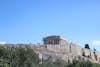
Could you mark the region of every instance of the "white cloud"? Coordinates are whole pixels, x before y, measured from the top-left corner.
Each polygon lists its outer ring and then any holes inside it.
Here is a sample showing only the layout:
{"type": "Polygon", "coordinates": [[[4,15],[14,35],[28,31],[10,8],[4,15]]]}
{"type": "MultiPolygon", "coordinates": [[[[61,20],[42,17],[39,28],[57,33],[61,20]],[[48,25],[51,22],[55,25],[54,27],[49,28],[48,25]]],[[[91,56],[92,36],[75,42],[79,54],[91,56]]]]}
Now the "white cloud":
{"type": "Polygon", "coordinates": [[[100,41],[98,40],[93,40],[92,43],[92,45],[96,46],[100,46],[100,41]]]}
{"type": "Polygon", "coordinates": [[[0,42],[0,44],[6,44],[6,42],[0,42]]]}

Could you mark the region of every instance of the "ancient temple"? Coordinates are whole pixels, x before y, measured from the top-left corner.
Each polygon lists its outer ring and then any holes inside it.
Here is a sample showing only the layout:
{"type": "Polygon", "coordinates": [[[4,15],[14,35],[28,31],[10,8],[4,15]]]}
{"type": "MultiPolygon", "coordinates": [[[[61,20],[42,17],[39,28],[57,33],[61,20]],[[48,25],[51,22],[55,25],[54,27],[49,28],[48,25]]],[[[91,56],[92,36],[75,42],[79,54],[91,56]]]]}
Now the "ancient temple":
{"type": "Polygon", "coordinates": [[[44,45],[50,45],[48,44],[53,45],[58,45],[67,44],[67,41],[63,38],[62,38],[59,36],[54,35],[52,36],[48,36],[44,38],[43,37],[43,41],[44,45]]]}

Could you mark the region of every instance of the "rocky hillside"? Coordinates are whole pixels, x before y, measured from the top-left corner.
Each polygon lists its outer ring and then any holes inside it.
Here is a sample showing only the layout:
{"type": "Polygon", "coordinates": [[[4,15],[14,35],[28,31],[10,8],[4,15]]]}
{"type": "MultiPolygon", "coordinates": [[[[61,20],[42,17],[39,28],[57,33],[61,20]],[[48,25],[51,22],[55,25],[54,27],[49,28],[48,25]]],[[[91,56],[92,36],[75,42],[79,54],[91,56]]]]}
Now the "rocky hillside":
{"type": "MultiPolygon", "coordinates": [[[[75,59],[72,61],[70,61],[66,62],[62,60],[59,60],[60,56],[61,55],[50,54],[50,53],[49,51],[46,52],[49,52],[47,55],[53,55],[53,58],[57,58],[57,61],[52,61],[54,62],[50,61],[52,59],[50,58],[49,57],[50,60],[42,60],[42,61],[41,63],[41,58],[40,60],[38,56],[40,56],[36,53],[35,52],[33,49],[33,46],[32,45],[28,45],[18,44],[17,45],[13,44],[7,44],[5,45],[0,45],[0,67],[100,67],[100,64],[90,62],[89,60],[75,60],[75,59]]],[[[69,57],[74,58],[75,56],[72,57],[72,56],[69,57]]],[[[62,57],[64,58],[63,55],[62,57]]],[[[52,51],[51,54],[52,53],[53,53],[52,51]]]]}

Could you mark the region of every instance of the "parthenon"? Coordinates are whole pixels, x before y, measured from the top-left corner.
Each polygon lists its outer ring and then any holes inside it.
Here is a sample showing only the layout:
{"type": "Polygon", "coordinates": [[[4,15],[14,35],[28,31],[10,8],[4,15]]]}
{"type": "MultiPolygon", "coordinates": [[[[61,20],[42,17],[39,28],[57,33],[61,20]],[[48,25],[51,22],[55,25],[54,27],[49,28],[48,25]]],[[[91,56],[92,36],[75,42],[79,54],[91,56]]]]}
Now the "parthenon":
{"type": "Polygon", "coordinates": [[[67,44],[67,41],[59,36],[53,35],[54,36],[50,36],[43,38],[44,45],[48,44],[55,45],[60,44],[58,45],[63,44],[67,44]]]}

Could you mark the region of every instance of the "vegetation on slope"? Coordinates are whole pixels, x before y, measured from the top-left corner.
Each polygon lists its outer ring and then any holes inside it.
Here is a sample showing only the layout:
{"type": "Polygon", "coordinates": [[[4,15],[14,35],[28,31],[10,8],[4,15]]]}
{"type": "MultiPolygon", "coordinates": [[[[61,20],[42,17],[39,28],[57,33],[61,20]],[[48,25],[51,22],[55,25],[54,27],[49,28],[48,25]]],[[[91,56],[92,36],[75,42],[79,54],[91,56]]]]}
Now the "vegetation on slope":
{"type": "Polygon", "coordinates": [[[8,45],[4,46],[0,46],[0,67],[100,67],[100,64],[93,63],[89,61],[78,61],[74,60],[72,63],[68,62],[68,63],[60,61],[55,62],[45,61],[41,63],[43,64],[39,64],[39,60],[38,56],[33,50],[32,48],[31,50],[31,47],[27,45],[18,45],[16,48],[14,45],[10,46],[12,45],[8,45]]]}
{"type": "Polygon", "coordinates": [[[100,67],[100,64],[93,63],[89,61],[77,61],[75,60],[71,63],[67,63],[59,61],[55,62],[44,62],[44,63],[39,66],[41,67],[100,67]]]}
{"type": "Polygon", "coordinates": [[[25,46],[21,45],[18,45],[18,47],[6,45],[7,46],[0,46],[0,63],[1,67],[3,66],[6,67],[4,66],[9,67],[33,67],[33,66],[38,64],[39,62],[38,56],[30,47],[26,45],[27,46],[23,45],[25,46]]]}

